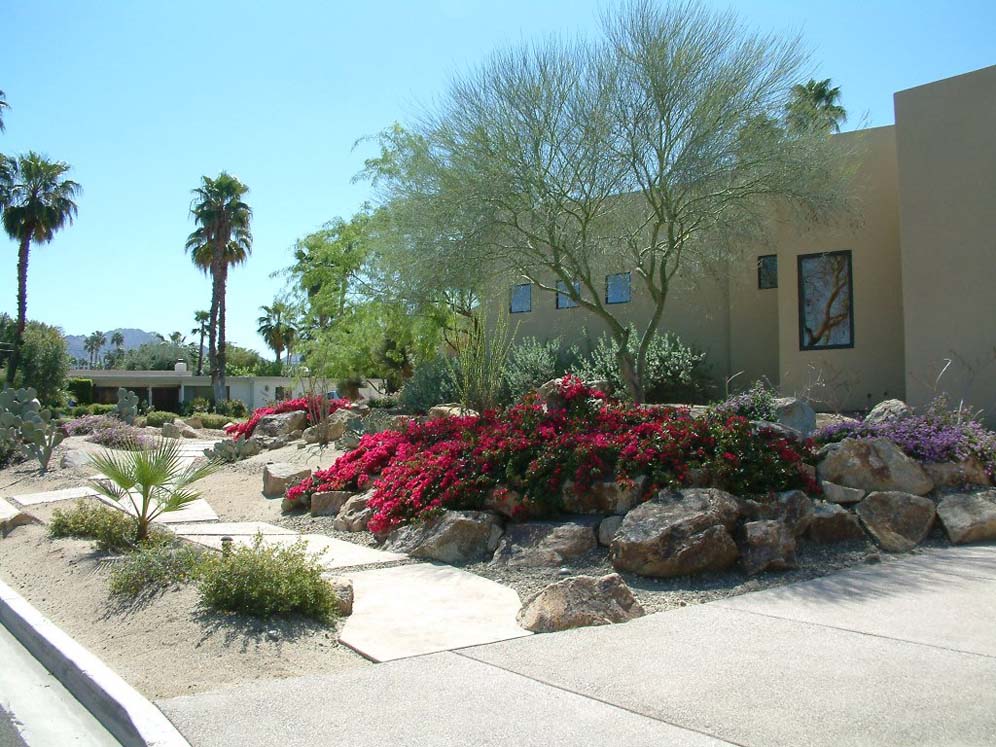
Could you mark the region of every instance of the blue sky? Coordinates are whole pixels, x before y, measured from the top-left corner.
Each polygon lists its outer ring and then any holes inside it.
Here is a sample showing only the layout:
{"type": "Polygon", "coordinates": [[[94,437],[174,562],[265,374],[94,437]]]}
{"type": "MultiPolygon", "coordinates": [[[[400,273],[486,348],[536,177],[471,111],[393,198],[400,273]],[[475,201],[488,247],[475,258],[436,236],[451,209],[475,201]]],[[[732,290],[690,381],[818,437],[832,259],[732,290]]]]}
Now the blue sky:
{"type": "MultiPolygon", "coordinates": [[[[73,164],[73,177],[83,185],[78,222],[32,252],[29,280],[29,316],[77,333],[133,326],[163,333],[191,330],[193,311],[209,305],[210,287],[184,254],[190,192],[202,175],[228,170],[251,186],[255,243],[250,263],[231,272],[229,290],[229,340],[264,351],[254,329],[259,306],[270,301],[283,283],[269,275],[287,264],[292,241],[337,215],[348,216],[370,196],[367,186],[350,182],[372,149],[354,142],[410,115],[442,89],[449,74],[475,62],[496,46],[551,32],[593,32],[599,10],[614,4],[584,0],[441,0],[380,2],[177,0],[169,2],[0,0],[0,85],[10,104],[0,150],[9,154],[33,149],[73,164]]],[[[813,54],[814,74],[839,84],[852,120],[879,126],[893,122],[892,94],[896,91],[996,63],[996,4],[989,0],[953,2],[880,1],[811,3],[753,0],[715,6],[735,8],[748,23],[765,30],[801,33],[813,54]]],[[[3,238],[8,262],[0,267],[0,310],[14,312],[16,244],[3,238]]]]}

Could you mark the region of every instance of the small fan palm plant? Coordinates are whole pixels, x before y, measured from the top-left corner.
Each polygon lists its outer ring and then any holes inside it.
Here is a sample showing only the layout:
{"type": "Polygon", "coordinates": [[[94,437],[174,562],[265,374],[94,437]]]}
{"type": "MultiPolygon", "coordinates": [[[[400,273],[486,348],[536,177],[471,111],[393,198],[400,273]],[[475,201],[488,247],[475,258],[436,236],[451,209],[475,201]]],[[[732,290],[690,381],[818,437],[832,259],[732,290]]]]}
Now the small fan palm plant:
{"type": "Polygon", "coordinates": [[[161,514],[177,510],[200,498],[201,494],[190,485],[215,472],[218,466],[214,461],[184,466],[178,442],[173,439],[160,439],[152,450],[115,453],[107,451],[91,456],[92,463],[105,478],[92,481],[92,487],[99,493],[119,503],[129,500],[137,520],[135,543],[140,543],[148,539],[150,523],[161,514]]]}

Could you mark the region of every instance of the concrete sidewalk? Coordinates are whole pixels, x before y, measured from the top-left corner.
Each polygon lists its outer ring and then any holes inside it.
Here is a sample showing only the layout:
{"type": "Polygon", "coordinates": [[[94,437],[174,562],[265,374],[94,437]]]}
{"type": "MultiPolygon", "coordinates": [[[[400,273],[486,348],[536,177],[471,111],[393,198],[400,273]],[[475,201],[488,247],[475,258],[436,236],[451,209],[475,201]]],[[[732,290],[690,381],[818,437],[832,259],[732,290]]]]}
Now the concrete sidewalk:
{"type": "Polygon", "coordinates": [[[608,743],[631,745],[993,745],[996,737],[996,546],[932,550],[910,558],[852,570],[813,581],[650,616],[626,624],[543,635],[394,662],[335,675],[256,683],[238,688],[167,700],[158,704],[196,747],[285,744],[414,745],[584,745],[608,743]]]}

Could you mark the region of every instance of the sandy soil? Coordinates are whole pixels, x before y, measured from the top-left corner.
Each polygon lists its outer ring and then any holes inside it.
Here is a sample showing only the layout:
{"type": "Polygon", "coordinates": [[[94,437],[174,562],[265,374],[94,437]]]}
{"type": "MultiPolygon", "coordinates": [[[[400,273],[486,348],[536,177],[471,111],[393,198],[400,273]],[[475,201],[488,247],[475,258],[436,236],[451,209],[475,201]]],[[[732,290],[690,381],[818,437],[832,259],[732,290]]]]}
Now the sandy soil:
{"type": "Polygon", "coordinates": [[[51,619],[149,698],[163,698],[252,681],[328,672],[368,665],[368,661],[337,643],[337,629],[300,619],[261,621],[235,615],[221,615],[200,610],[195,588],[182,587],[166,592],[144,604],[131,606],[114,603],[107,590],[110,559],[93,551],[91,542],[67,539],[51,540],[41,525],[19,527],[0,542],[0,577],[51,619]]]}

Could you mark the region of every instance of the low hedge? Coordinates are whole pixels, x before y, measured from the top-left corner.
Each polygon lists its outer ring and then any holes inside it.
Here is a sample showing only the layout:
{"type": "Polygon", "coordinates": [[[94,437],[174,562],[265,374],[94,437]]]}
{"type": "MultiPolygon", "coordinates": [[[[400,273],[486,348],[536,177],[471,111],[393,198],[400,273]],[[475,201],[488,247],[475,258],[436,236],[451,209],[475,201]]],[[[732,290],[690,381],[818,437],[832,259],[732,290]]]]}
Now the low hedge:
{"type": "Polygon", "coordinates": [[[160,427],[166,423],[171,423],[180,417],[177,413],[155,410],[148,413],[145,417],[145,426],[160,427]]]}

